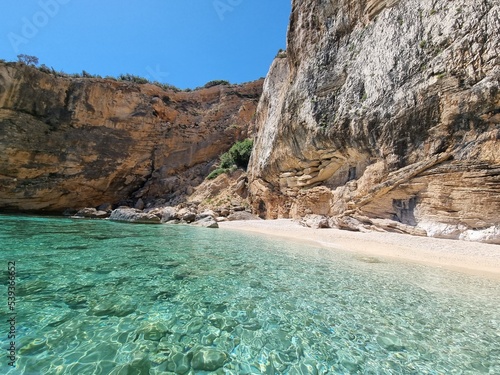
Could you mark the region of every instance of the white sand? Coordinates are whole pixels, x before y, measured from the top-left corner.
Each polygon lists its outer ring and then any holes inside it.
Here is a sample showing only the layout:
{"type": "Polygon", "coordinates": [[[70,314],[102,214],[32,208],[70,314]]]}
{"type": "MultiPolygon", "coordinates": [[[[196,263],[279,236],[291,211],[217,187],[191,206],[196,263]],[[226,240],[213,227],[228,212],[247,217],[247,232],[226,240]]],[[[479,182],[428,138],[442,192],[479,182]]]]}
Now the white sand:
{"type": "Polygon", "coordinates": [[[305,241],[334,250],[349,251],[361,254],[407,262],[412,262],[451,269],[463,272],[500,280],[500,246],[480,243],[412,236],[402,234],[373,232],[367,233],[353,232],[334,229],[314,229],[303,227],[294,221],[285,219],[277,220],[261,220],[222,222],[218,224],[222,229],[261,233],[267,235],[282,237],[295,241],[305,241]]]}

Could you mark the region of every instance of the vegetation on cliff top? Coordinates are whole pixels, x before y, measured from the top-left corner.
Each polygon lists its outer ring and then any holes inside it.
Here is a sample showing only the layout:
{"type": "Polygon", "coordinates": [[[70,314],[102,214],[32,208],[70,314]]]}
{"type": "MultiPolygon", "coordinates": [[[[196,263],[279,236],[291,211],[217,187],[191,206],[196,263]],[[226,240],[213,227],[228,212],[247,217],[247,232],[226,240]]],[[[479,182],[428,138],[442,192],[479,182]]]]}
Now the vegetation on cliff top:
{"type": "MultiPolygon", "coordinates": [[[[209,88],[220,85],[232,85],[228,80],[214,80],[207,82],[204,86],[196,87],[194,90],[189,88],[183,90],[173,85],[156,81],[151,81],[147,78],[127,73],[125,74],[121,74],[117,77],[109,76],[103,77],[99,75],[89,73],[84,70],[80,73],[69,74],[62,71],[56,71],[53,67],[49,67],[44,64],[39,65],[39,59],[35,56],[22,54],[17,56],[18,60],[18,63],[33,67],[45,73],[50,74],[56,77],[71,78],[85,78],[106,79],[129,82],[137,84],[153,84],[165,90],[171,90],[177,92],[183,91],[187,92],[199,90],[205,88],[209,88]]],[[[0,62],[7,62],[4,60],[0,60],[0,62]]]]}
{"type": "Polygon", "coordinates": [[[280,50],[278,51],[276,56],[274,57],[277,58],[286,58],[287,56],[287,51],[282,49],[278,49],[280,50]]]}
{"type": "Polygon", "coordinates": [[[202,87],[206,88],[215,87],[213,86],[222,85],[230,85],[230,82],[225,80],[213,80],[208,82],[202,87]]]}

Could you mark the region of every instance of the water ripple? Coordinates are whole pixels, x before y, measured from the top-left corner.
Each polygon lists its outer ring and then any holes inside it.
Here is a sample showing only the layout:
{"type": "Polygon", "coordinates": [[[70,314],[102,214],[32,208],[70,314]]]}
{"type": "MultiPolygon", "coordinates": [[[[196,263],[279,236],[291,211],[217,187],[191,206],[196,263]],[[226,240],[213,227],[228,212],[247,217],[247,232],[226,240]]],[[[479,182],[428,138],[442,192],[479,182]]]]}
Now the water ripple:
{"type": "MultiPolygon", "coordinates": [[[[17,370],[10,369],[5,362],[0,363],[0,372],[7,374],[209,374],[482,374],[500,373],[500,283],[425,266],[386,262],[372,257],[359,258],[348,254],[272,240],[257,236],[179,226],[120,225],[112,222],[8,216],[0,216],[2,243],[1,261],[16,260],[18,265],[17,370]]],[[[6,296],[6,286],[2,283],[0,294],[6,296]]],[[[0,319],[6,321],[7,317],[2,311],[0,319]]]]}

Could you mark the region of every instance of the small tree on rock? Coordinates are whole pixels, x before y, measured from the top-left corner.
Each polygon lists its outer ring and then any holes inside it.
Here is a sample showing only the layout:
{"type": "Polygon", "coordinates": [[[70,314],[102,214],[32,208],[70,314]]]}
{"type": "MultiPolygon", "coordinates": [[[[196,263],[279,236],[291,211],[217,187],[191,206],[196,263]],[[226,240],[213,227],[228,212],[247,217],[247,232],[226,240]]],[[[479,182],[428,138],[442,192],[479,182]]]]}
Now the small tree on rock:
{"type": "Polygon", "coordinates": [[[18,56],[17,54],[18,61],[27,65],[31,65],[35,66],[38,65],[39,61],[39,59],[35,56],[28,55],[24,54],[19,54],[18,56]]]}

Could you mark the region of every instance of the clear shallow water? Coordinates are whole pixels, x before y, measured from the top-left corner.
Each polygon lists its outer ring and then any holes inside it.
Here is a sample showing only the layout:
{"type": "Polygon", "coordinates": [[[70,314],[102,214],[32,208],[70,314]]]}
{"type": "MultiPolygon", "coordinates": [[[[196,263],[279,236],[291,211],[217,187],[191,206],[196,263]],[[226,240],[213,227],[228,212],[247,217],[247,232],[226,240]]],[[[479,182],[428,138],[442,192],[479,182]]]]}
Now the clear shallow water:
{"type": "MultiPolygon", "coordinates": [[[[0,263],[5,281],[8,260],[15,260],[17,267],[17,369],[8,368],[5,354],[8,325],[3,323],[0,373],[16,374],[259,374],[500,374],[500,283],[425,266],[381,262],[375,258],[363,257],[228,231],[178,226],[129,225],[110,222],[11,216],[0,216],[0,263]]],[[[0,290],[3,299],[0,320],[6,322],[7,289],[3,280],[0,290]]]]}

